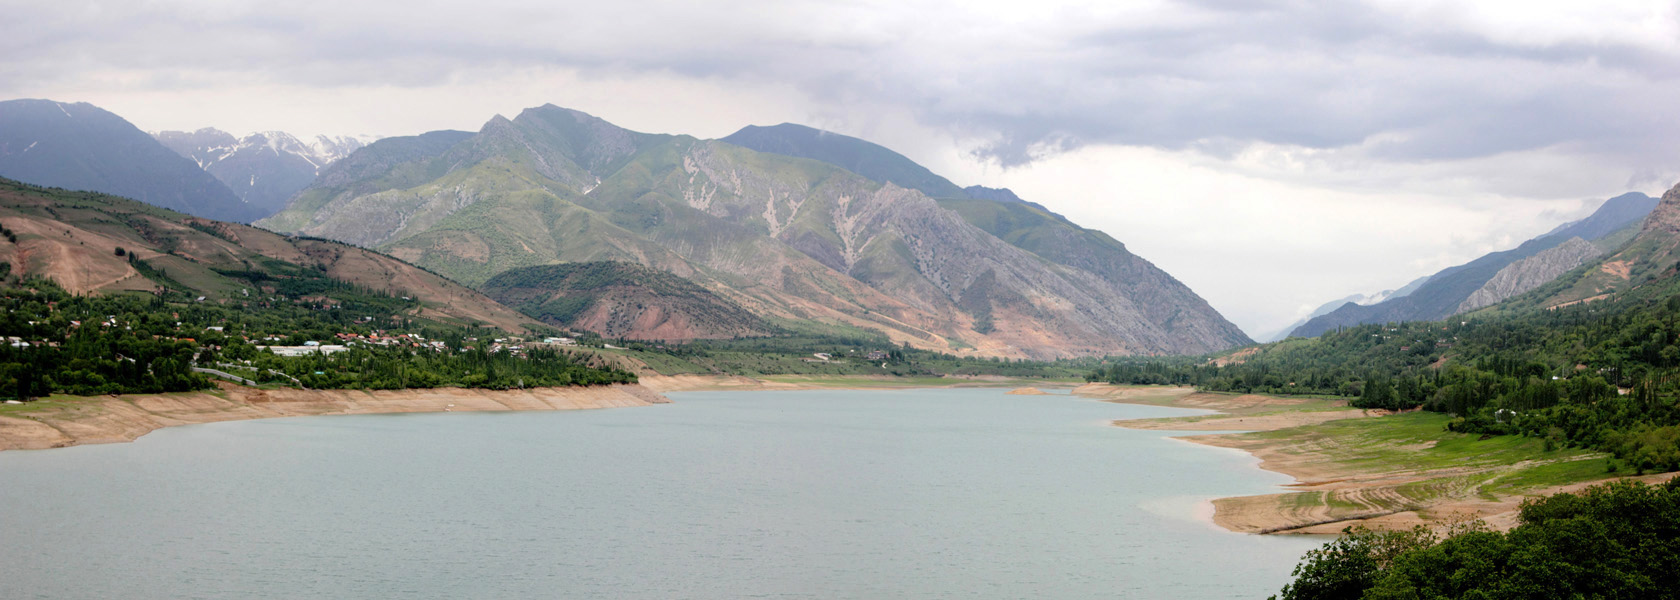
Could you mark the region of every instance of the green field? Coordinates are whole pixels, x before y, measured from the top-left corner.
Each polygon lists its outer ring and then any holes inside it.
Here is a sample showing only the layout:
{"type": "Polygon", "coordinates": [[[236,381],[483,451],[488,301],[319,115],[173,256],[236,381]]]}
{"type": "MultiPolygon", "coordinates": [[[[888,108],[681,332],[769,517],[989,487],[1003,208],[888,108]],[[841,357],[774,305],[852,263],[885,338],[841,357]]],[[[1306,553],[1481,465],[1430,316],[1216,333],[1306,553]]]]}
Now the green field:
{"type": "MultiPolygon", "coordinates": [[[[1611,459],[1604,453],[1576,448],[1547,449],[1544,440],[1519,436],[1490,436],[1446,431],[1450,417],[1434,413],[1416,412],[1382,417],[1349,419],[1293,428],[1233,435],[1238,440],[1263,443],[1279,452],[1313,462],[1322,461],[1333,474],[1369,483],[1350,489],[1298,492],[1278,499],[1282,506],[1298,510],[1318,506],[1329,507],[1331,515],[1350,516],[1417,509],[1428,517],[1431,505],[1444,501],[1463,500],[1499,501],[1502,497],[1530,494],[1551,487],[1601,480],[1616,475],[1606,469],[1611,459]]],[[[1455,518],[1440,513],[1434,518],[1455,518]]]]}

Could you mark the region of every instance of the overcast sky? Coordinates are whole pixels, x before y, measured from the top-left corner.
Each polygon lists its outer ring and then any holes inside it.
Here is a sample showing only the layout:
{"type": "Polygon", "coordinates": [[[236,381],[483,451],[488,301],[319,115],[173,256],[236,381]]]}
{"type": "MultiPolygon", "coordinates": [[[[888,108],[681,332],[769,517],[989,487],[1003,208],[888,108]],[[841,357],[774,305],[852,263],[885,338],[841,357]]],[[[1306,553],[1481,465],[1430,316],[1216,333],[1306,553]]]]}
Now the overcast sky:
{"type": "Polygon", "coordinates": [[[877,141],[964,185],[1006,186],[1088,227],[1104,230],[1185,282],[1252,335],[1281,327],[1325,301],[1357,292],[1374,292],[1520,242],[1588,212],[1602,199],[1632,190],[1658,195],[1680,178],[1680,2],[1278,2],[1231,0],[1172,2],[657,1],[565,2],[292,1],[288,2],[0,0],[0,97],[93,102],[146,129],[283,130],[299,134],[403,135],[444,128],[475,130],[492,115],[548,103],[584,110],[632,129],[719,138],[746,124],[803,123],[877,141]]]}

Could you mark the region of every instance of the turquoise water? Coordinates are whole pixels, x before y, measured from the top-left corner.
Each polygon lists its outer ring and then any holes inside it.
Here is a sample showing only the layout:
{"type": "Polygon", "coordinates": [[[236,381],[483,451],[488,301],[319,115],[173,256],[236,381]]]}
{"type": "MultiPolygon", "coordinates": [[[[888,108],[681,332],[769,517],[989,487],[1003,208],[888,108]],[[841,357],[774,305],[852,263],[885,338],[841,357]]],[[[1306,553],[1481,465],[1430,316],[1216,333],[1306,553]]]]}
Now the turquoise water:
{"type": "Polygon", "coordinates": [[[1065,396],[1007,396],[1000,390],[947,389],[902,391],[827,391],[671,394],[675,404],[598,411],[338,416],[236,422],[162,429],[133,443],[0,453],[0,598],[1263,598],[1283,585],[1300,555],[1323,540],[1231,534],[1197,517],[1205,498],[1275,491],[1288,478],[1256,469],[1248,455],[1166,439],[1169,433],[1111,428],[1106,420],[1184,414],[1194,411],[1104,403],[1065,396]]]}

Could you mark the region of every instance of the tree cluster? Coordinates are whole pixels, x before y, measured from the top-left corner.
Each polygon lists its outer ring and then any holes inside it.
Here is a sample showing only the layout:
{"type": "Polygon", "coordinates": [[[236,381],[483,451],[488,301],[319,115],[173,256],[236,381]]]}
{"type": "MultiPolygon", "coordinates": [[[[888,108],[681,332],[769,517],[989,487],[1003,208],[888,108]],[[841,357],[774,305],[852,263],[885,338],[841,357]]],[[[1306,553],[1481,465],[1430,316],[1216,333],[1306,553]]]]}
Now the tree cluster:
{"type": "Polygon", "coordinates": [[[1459,528],[1443,538],[1421,528],[1407,532],[1377,532],[1361,529],[1347,529],[1344,536],[1308,554],[1294,572],[1294,579],[1273,600],[1411,600],[1459,598],[1637,598],[1658,600],[1680,597],[1680,479],[1656,486],[1624,481],[1591,488],[1578,494],[1563,493],[1523,504],[1518,526],[1504,533],[1473,525],[1459,528]]]}

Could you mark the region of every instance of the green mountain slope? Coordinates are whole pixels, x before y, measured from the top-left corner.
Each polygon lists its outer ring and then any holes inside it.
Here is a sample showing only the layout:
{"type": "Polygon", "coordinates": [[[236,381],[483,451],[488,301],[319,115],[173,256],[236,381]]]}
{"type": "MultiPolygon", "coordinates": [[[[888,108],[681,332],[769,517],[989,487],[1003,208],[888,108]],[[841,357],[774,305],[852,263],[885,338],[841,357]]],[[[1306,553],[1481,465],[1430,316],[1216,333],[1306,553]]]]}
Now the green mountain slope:
{"type": "Polygon", "coordinates": [[[602,261],[513,268],[493,277],[482,287],[488,296],[540,320],[569,329],[595,332],[605,337],[651,340],[684,340],[767,336],[775,330],[761,319],[698,285],[669,273],[634,263],[615,261],[602,261]]]}
{"type": "Polygon", "coordinates": [[[1680,265],[1680,184],[1664,193],[1657,205],[1639,226],[1637,234],[1616,252],[1590,262],[1525,295],[1493,308],[1500,310],[1515,310],[1531,307],[1555,308],[1616,298],[1640,290],[1644,291],[1633,295],[1647,295],[1655,290],[1663,290],[1668,280],[1675,276],[1680,265]],[[1660,284],[1648,290],[1644,288],[1652,284],[1660,284]]]}
{"type": "Polygon", "coordinates": [[[535,321],[498,304],[482,294],[383,254],[327,240],[286,237],[248,226],[200,219],[112,195],[42,188],[0,178],[0,222],[16,239],[0,241],[0,265],[12,274],[48,277],[73,294],[174,290],[211,301],[271,297],[288,302],[343,293],[382,298],[397,317],[465,325],[484,324],[520,332],[535,321]]]}
{"type": "MultiPolygon", "coordinates": [[[[1153,298],[1072,264],[1083,259],[1070,250],[1060,263],[1003,240],[916,190],[875,181],[824,162],[753,151],[730,143],[628,132],[582,113],[546,106],[490,120],[480,132],[435,155],[393,166],[389,171],[422,174],[432,179],[322,185],[303,192],[291,208],[261,226],[369,245],[476,287],[511,269],[563,262],[618,260],[650,266],[692,281],[765,320],[843,331],[878,329],[896,341],[933,349],[989,355],[1046,357],[1097,354],[1202,352],[1248,341],[1210,309],[1178,310],[1167,316],[1140,303],[1153,298]]],[[[1082,231],[1068,224],[1045,236],[1022,230],[1019,242],[1053,247],[1054,236],[1082,231]]],[[[1152,280],[1142,278],[1126,284],[1150,288],[1152,280]]]]}
{"type": "Polygon", "coordinates": [[[434,179],[449,168],[439,160],[444,152],[473,135],[469,132],[442,130],[419,135],[380,139],[323,170],[313,182],[296,196],[278,213],[263,219],[264,227],[274,230],[295,230],[310,226],[319,208],[336,199],[413,186],[434,179]]]}

